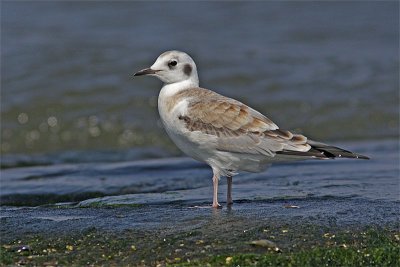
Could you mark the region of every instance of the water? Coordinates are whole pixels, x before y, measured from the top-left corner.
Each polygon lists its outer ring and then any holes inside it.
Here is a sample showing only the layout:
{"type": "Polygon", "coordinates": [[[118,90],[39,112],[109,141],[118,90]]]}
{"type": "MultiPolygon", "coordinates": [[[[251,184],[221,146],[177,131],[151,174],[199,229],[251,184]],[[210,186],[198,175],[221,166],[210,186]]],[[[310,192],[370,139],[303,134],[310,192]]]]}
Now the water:
{"type": "MultiPolygon", "coordinates": [[[[1,158],[1,201],[3,205],[39,205],[64,202],[79,206],[95,204],[169,204],[178,202],[188,206],[210,203],[211,193],[210,168],[189,159],[175,157],[181,155],[165,134],[160,123],[156,105],[160,82],[149,78],[133,79],[133,72],[151,65],[160,52],[171,49],[180,49],[192,55],[198,64],[201,85],[249,104],[267,115],[284,129],[292,129],[318,140],[335,143],[371,157],[370,161],[341,161],[299,163],[274,166],[267,173],[239,175],[234,182],[234,197],[239,203],[304,198],[364,199],[370,201],[388,201],[393,205],[399,201],[398,139],[399,135],[398,92],[399,55],[398,2],[256,2],[248,3],[206,2],[194,3],[172,2],[8,2],[2,2],[1,17],[1,158]]],[[[225,181],[221,181],[221,202],[224,198],[225,181]]]]}
{"type": "Polygon", "coordinates": [[[162,129],[157,112],[156,103],[160,82],[150,78],[132,79],[132,73],[150,65],[161,52],[171,49],[184,50],[193,56],[199,68],[201,85],[239,99],[266,114],[284,129],[294,129],[319,140],[345,140],[395,138],[399,137],[398,102],[398,44],[398,2],[353,2],[305,3],[287,2],[220,3],[98,2],[7,2],[2,4],[1,75],[1,151],[5,157],[10,154],[32,154],[53,153],[51,159],[64,156],[65,151],[89,151],[96,157],[96,151],[115,151],[118,155],[123,150],[157,146],[171,155],[180,155],[162,129]]]}
{"type": "MultiPolygon", "coordinates": [[[[3,205],[42,205],[57,202],[71,202],[80,206],[105,205],[170,204],[178,202],[190,206],[210,204],[212,196],[211,168],[188,158],[168,158],[128,162],[64,164],[6,169],[2,171],[2,192],[1,201],[3,205]]],[[[284,199],[322,198],[347,199],[384,200],[394,203],[400,201],[399,190],[398,143],[394,141],[371,142],[347,144],[348,148],[370,156],[372,160],[340,160],[299,162],[273,166],[265,172],[256,174],[244,173],[234,177],[234,197],[237,202],[265,201],[284,199]]],[[[222,179],[219,193],[221,202],[226,199],[226,181],[222,179]]]]}

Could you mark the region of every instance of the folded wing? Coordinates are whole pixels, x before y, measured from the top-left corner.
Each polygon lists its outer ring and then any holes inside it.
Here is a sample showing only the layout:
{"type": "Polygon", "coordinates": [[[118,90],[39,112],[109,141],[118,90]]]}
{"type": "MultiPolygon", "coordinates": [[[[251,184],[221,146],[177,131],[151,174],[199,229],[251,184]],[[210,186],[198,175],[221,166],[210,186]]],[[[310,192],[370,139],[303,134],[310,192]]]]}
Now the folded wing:
{"type": "MultiPolygon", "coordinates": [[[[194,132],[196,131],[204,134],[218,136],[217,149],[221,151],[245,153],[250,154],[260,154],[272,157],[278,152],[288,151],[305,152],[309,151],[312,147],[307,143],[307,139],[304,135],[295,134],[284,130],[280,130],[278,126],[262,114],[240,102],[207,90],[207,94],[204,93],[201,101],[194,100],[189,102],[187,111],[178,118],[185,123],[187,130],[194,132]]],[[[321,153],[315,153],[320,157],[321,153]]]]}

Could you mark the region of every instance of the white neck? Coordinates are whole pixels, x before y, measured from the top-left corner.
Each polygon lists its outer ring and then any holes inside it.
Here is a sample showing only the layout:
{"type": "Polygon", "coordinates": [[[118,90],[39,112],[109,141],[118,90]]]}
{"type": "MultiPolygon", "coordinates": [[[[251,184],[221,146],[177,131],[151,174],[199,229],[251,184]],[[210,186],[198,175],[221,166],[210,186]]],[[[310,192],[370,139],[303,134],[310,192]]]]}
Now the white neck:
{"type": "Polygon", "coordinates": [[[178,82],[168,84],[164,84],[161,90],[160,95],[166,96],[170,96],[175,94],[182,90],[188,89],[189,88],[198,87],[199,85],[198,77],[197,80],[196,78],[195,80],[193,76],[192,78],[178,82]]]}

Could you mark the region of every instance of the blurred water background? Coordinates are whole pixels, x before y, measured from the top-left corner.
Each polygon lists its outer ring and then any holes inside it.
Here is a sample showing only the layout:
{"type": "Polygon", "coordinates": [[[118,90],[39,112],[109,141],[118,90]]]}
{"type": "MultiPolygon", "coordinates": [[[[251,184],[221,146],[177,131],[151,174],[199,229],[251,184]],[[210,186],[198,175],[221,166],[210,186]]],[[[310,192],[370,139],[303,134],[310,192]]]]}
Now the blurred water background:
{"type": "MultiPolygon", "coordinates": [[[[140,2],[118,1],[108,2],[84,1],[1,1],[1,153],[2,169],[38,165],[54,165],[50,168],[12,170],[3,171],[3,186],[9,194],[27,194],[36,186],[43,188],[48,178],[61,179],[60,192],[68,194],[65,184],[74,184],[75,191],[86,190],[105,181],[109,181],[100,195],[175,190],[181,188],[191,188],[197,184],[178,180],[186,174],[173,174],[171,180],[154,189],[147,168],[115,168],[116,172],[101,172],[101,165],[96,165],[95,172],[80,172],[87,167],[76,165],[65,167],[65,163],[119,162],[181,155],[162,129],[156,105],[161,83],[153,78],[133,79],[132,73],[151,65],[160,53],[173,49],[185,51],[193,57],[198,66],[201,86],[238,99],[252,106],[268,116],[284,129],[291,129],[315,139],[327,142],[336,142],[358,148],[358,152],[375,151],[379,157],[389,155],[389,160],[376,163],[374,175],[384,175],[389,181],[381,184],[379,196],[385,195],[385,188],[391,185],[390,199],[397,199],[398,173],[398,143],[399,131],[399,7],[398,1],[261,2],[140,2]],[[116,178],[120,173],[126,178],[121,182],[116,178]],[[367,142],[365,147],[357,145],[360,140],[367,142]],[[17,183],[18,179],[25,181],[24,187],[17,183]],[[146,175],[144,181],[134,175],[146,175]],[[140,183],[139,189],[128,184],[140,183]],[[381,140],[393,140],[383,145],[381,140]],[[113,185],[120,189],[112,192],[113,185]],[[111,181],[103,177],[115,177],[111,181]],[[96,183],[89,179],[100,179],[96,183]]],[[[347,185],[338,184],[338,195],[342,195],[347,185]]],[[[350,176],[355,179],[365,179],[351,172],[350,176]]],[[[209,179],[200,186],[210,187],[209,179]]],[[[283,176],[290,177],[291,172],[284,171],[283,176]]]]}

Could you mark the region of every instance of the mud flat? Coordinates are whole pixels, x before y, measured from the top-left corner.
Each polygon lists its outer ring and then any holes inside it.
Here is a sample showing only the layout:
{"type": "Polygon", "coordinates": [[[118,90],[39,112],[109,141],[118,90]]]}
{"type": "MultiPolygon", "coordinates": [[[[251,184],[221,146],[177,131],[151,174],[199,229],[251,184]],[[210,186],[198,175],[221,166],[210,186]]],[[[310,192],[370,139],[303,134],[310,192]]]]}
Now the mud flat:
{"type": "MultiPolygon", "coordinates": [[[[216,210],[210,209],[211,182],[205,178],[210,174],[208,168],[189,159],[167,159],[101,164],[54,165],[6,169],[2,171],[2,199],[0,232],[1,236],[1,253],[0,260],[2,265],[77,265],[186,266],[199,265],[226,266],[271,265],[296,266],[313,265],[398,266],[400,248],[398,182],[398,147],[396,141],[386,141],[378,143],[364,142],[347,146],[372,157],[371,161],[345,161],[297,163],[273,166],[268,172],[259,174],[244,174],[234,178],[234,206],[216,210]]],[[[226,185],[222,179],[220,199],[224,200],[226,185]]]]}

